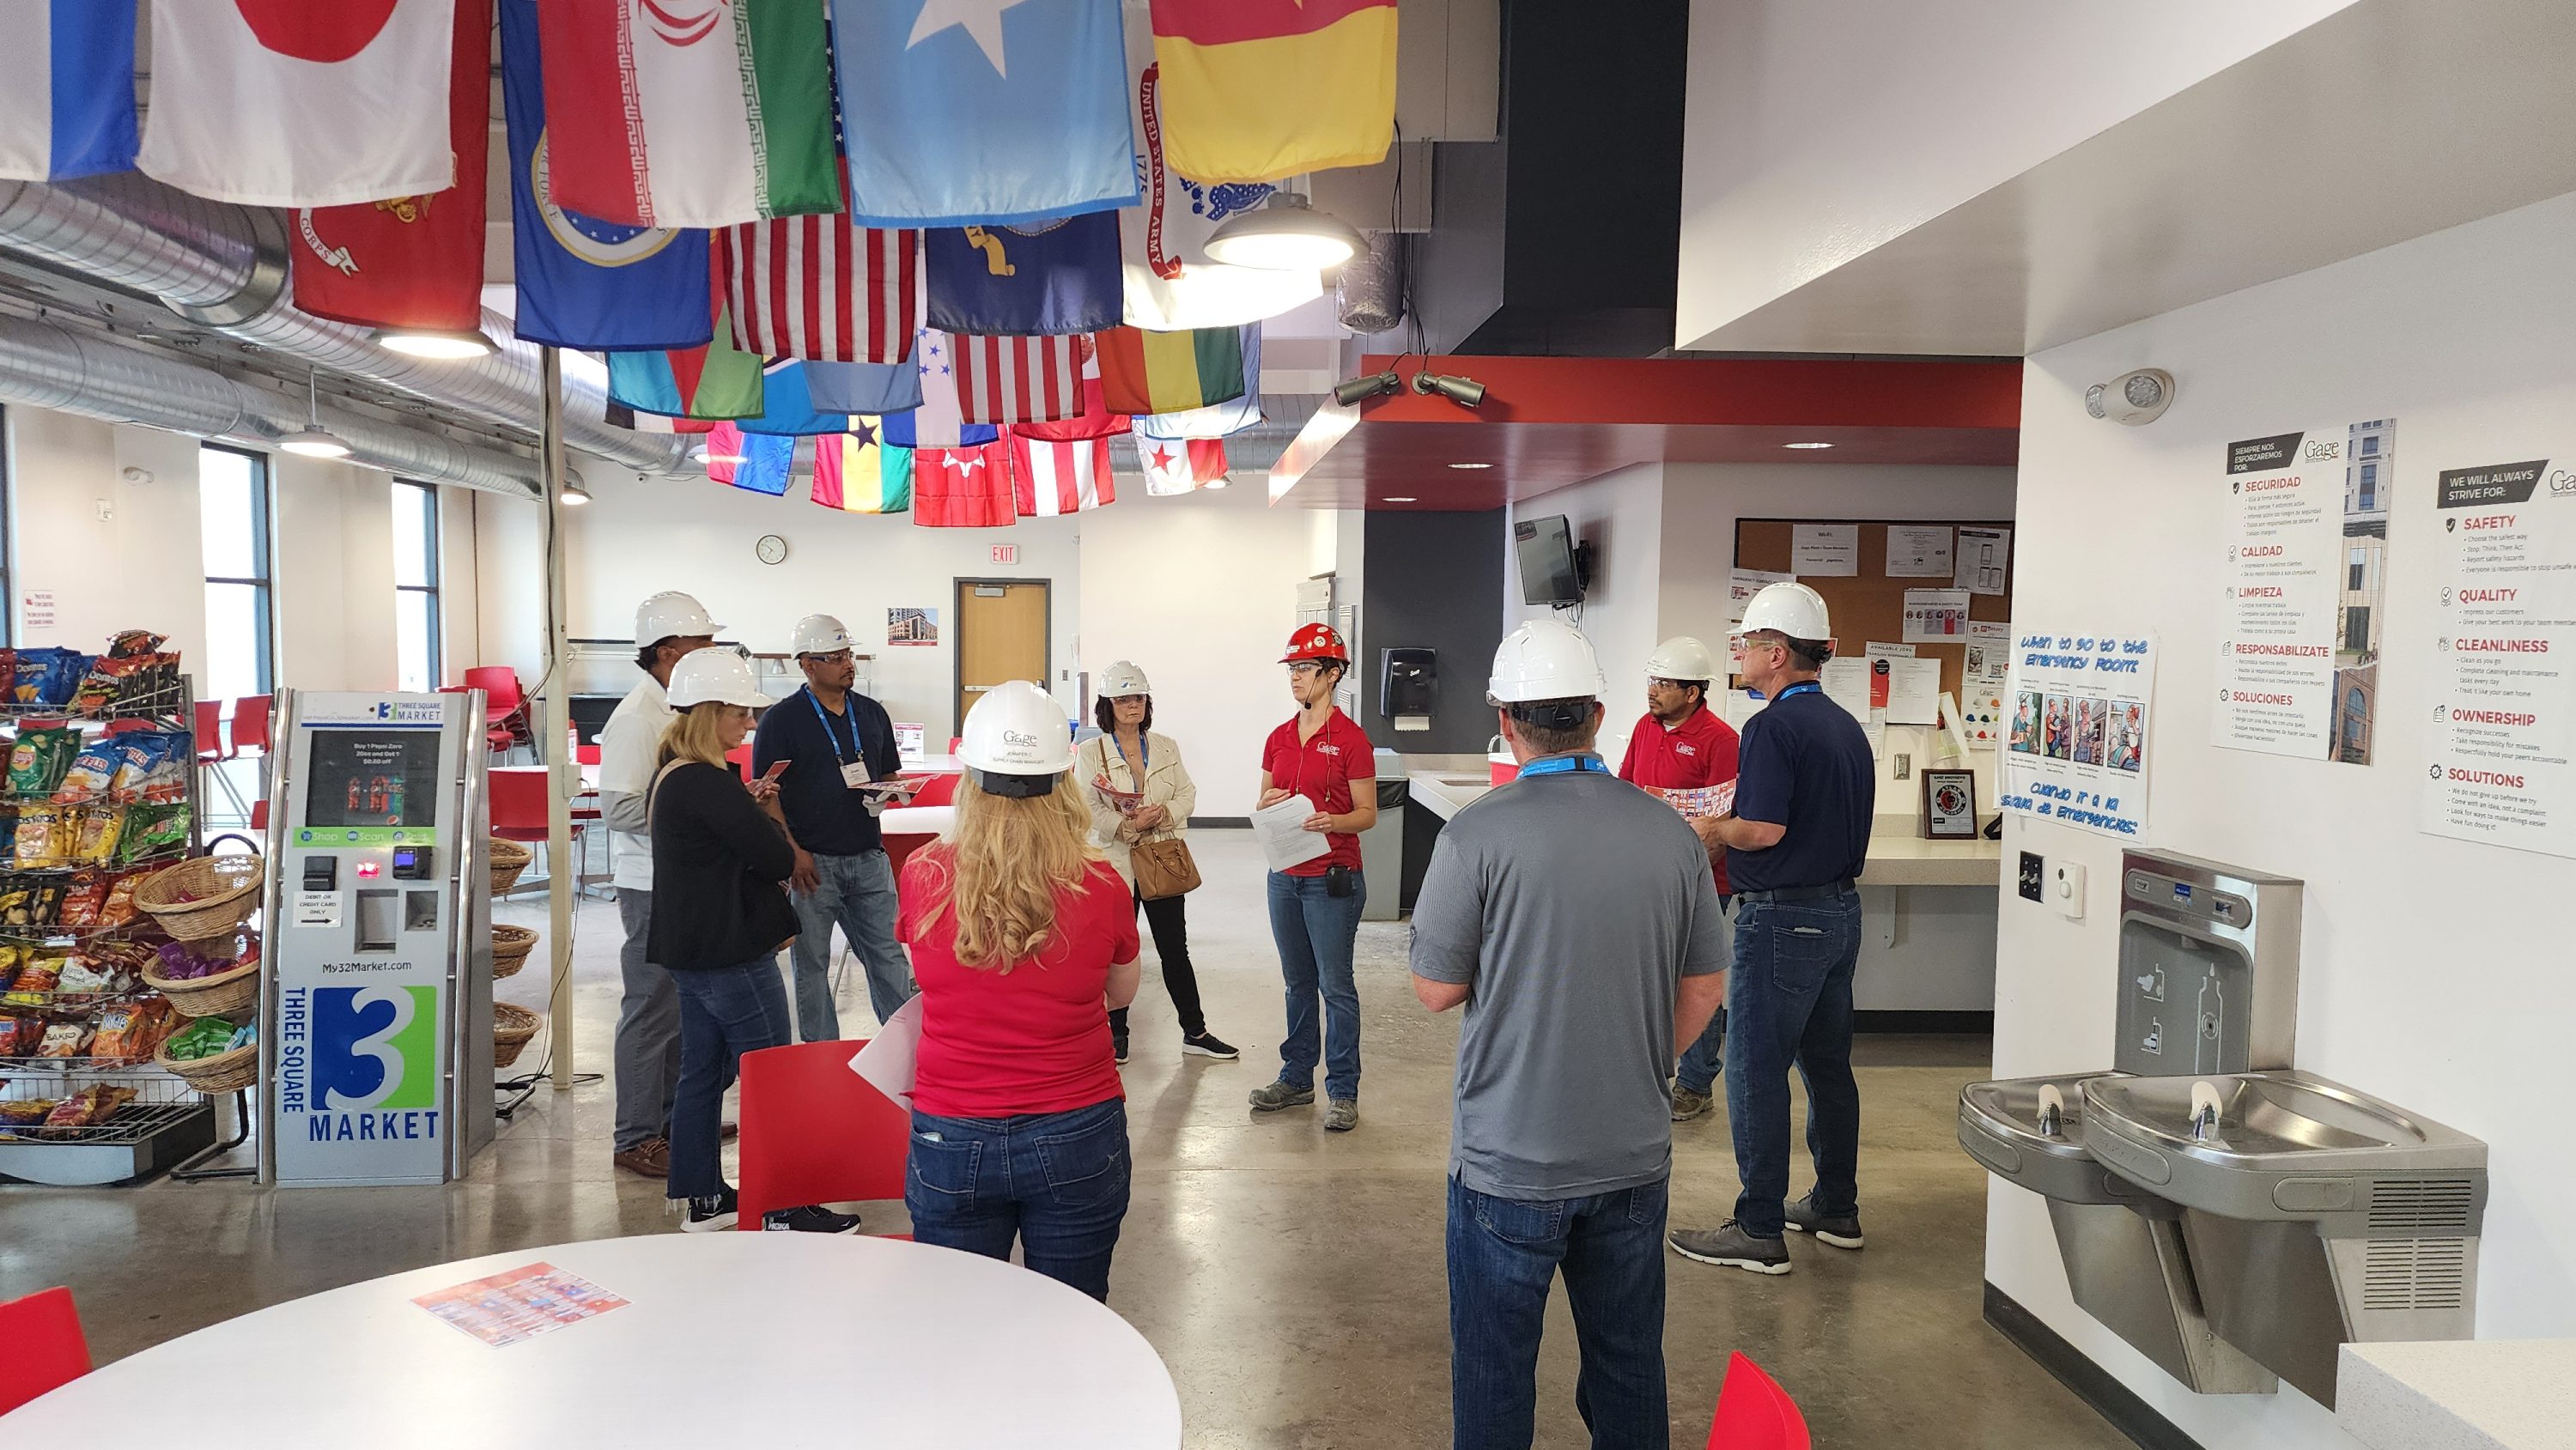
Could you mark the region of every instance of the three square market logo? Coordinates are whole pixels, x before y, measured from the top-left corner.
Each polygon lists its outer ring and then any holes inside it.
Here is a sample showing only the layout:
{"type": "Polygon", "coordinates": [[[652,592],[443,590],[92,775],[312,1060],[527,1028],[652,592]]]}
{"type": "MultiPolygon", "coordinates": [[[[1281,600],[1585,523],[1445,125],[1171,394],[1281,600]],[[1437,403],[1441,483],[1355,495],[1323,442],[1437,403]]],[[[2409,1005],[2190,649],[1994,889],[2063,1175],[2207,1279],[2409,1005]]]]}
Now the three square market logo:
{"type": "Polygon", "coordinates": [[[312,1064],[314,1104],[318,1111],[427,1108],[436,1105],[435,1029],[438,987],[430,985],[315,988],[312,994],[312,1064]]]}

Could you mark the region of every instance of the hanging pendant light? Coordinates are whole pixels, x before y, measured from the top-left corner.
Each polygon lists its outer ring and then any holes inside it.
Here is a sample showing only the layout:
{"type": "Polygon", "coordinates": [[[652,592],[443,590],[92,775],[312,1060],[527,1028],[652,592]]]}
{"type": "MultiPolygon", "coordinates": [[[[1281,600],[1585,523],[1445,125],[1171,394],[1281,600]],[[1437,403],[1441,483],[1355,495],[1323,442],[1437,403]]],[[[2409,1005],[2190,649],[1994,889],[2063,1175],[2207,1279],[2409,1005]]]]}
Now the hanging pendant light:
{"type": "Polygon", "coordinates": [[[463,360],[490,355],[497,350],[489,338],[479,328],[453,331],[417,329],[379,329],[373,338],[387,350],[428,360],[463,360]]]}
{"type": "Polygon", "coordinates": [[[318,421],[318,370],[308,375],[308,424],[305,429],[282,440],[278,446],[285,451],[301,456],[322,459],[340,459],[348,457],[354,451],[348,443],[321,427],[318,421]]]}
{"type": "Polygon", "coordinates": [[[1218,224],[1203,244],[1207,254],[1214,262],[1271,270],[1321,270],[1339,266],[1367,249],[1367,239],[1355,228],[1328,213],[1313,209],[1303,194],[1281,191],[1273,193],[1262,207],[1236,215],[1218,224]]]}

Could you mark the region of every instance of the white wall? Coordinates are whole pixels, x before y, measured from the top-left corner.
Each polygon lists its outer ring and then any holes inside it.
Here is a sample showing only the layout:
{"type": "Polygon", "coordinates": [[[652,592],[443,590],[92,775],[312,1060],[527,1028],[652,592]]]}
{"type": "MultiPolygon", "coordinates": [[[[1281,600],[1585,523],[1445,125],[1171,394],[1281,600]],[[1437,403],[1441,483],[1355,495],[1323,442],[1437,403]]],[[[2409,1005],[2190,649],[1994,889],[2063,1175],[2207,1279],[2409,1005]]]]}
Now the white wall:
{"type": "MultiPolygon", "coordinates": [[[[2421,709],[2438,678],[2429,647],[2439,631],[2434,475],[2439,468],[2576,451],[2576,293],[2576,196],[2564,197],[2139,323],[2033,357],[2025,381],[2016,622],[2155,629],[2162,644],[2151,740],[2149,844],[2297,876],[2306,880],[2296,1063],[2482,1138],[2490,1145],[2491,1195],[2483,1232],[2477,1327],[2480,1338],[2576,1335],[2576,1163],[2563,1098],[2548,1079],[2576,1013],[2566,934],[2576,861],[2427,836],[2417,830],[2426,746],[2421,709]],[[2334,420],[2391,417],[2400,423],[2396,504],[2389,522],[2387,619],[2374,764],[2363,767],[2217,749],[2208,743],[2217,653],[2224,442],[2334,420]],[[2157,424],[2130,430],[2085,418],[2079,397],[2086,383],[2142,363],[2174,371],[2178,401],[2157,424]]],[[[2117,846],[2108,837],[2014,820],[2003,844],[2087,864],[2094,908],[2082,923],[2008,897],[2001,912],[1996,1071],[2006,1076],[2108,1067],[2115,1008],[2117,846]]],[[[2212,1450],[2347,1446],[2325,1411],[2285,1386],[2275,1397],[2192,1397],[2071,1304],[2040,1199],[1998,1182],[1991,1190],[1986,1275],[2212,1450]]]]}
{"type": "Polygon", "coordinates": [[[6,413],[10,445],[11,520],[10,547],[18,599],[11,601],[19,643],[97,649],[114,630],[144,626],[164,633],[189,662],[203,659],[204,605],[195,439],[114,425],[36,408],[11,406],[6,413]],[[22,607],[29,590],[53,593],[59,624],[49,629],[27,629],[22,607]],[[128,467],[148,471],[150,482],[128,482],[121,474],[128,467]]]}
{"type": "MultiPolygon", "coordinates": [[[[1504,548],[1512,550],[1510,525],[1522,519],[1565,514],[1574,540],[1593,546],[1592,574],[1581,610],[1564,615],[1590,639],[1618,698],[1618,680],[1636,678],[1657,641],[1662,604],[1666,464],[1641,464],[1512,505],[1506,519],[1504,548]]],[[[1551,615],[1550,607],[1525,605],[1516,560],[1507,560],[1504,572],[1504,626],[1507,631],[1523,621],[1551,615]]],[[[1615,765],[1635,714],[1612,708],[1604,727],[1602,748],[1615,765]]]]}
{"type": "Polygon", "coordinates": [[[392,689],[398,684],[395,583],[390,476],[374,470],[281,454],[272,456],[274,613],[277,639],[276,680],[300,689],[392,689]]]}

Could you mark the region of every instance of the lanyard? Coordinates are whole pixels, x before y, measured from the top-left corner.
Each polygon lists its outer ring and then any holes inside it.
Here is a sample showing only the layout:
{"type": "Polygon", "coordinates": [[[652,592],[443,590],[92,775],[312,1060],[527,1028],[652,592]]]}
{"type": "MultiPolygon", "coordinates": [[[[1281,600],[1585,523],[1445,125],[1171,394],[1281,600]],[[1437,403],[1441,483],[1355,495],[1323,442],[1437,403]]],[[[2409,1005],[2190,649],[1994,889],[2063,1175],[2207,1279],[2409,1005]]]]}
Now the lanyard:
{"type": "Polygon", "coordinates": [[[1113,731],[1105,736],[1108,750],[1116,755],[1122,767],[1127,768],[1138,790],[1142,792],[1144,779],[1150,775],[1150,740],[1146,732],[1139,730],[1139,756],[1142,763],[1142,770],[1127,765],[1123,749],[1113,731]]]}
{"type": "MultiPolygon", "coordinates": [[[[840,739],[833,729],[829,713],[824,710],[809,688],[804,694],[822,724],[827,738],[835,755],[836,763],[843,763],[840,739]]],[[[849,704],[849,699],[845,694],[845,712],[849,722],[853,755],[864,761],[864,742],[853,710],[849,704]]]]}
{"type": "Polygon", "coordinates": [[[1821,693],[1821,684],[1816,681],[1802,681],[1783,688],[1775,698],[1775,703],[1801,693],[1821,693]]]}
{"type": "Polygon", "coordinates": [[[1607,766],[1598,755],[1578,754],[1544,758],[1529,763],[1520,769],[1519,774],[1522,778],[1569,773],[1607,773],[1607,766]]]}

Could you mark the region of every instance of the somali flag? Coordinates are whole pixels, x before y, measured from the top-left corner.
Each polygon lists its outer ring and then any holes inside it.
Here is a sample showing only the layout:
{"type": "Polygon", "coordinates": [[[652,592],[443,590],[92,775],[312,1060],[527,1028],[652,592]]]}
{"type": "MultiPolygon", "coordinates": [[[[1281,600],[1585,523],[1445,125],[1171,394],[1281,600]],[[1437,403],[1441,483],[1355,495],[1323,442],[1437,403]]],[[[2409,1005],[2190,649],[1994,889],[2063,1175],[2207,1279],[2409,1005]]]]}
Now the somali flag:
{"type": "Polygon", "coordinates": [[[0,49],[0,178],[48,181],[133,169],[139,143],[134,88],[136,9],[134,0],[21,0],[5,8],[14,25],[0,49]]]}

